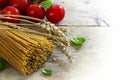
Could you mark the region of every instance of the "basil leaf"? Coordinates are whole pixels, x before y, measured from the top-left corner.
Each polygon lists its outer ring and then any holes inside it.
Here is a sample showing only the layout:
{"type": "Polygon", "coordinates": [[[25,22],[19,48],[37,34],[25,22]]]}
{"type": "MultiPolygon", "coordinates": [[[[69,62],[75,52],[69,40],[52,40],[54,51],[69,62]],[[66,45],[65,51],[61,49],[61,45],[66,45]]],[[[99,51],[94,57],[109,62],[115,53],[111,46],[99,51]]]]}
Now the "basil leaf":
{"type": "Polygon", "coordinates": [[[5,68],[5,64],[1,59],[0,61],[0,71],[4,70],[5,68]]]}
{"type": "Polygon", "coordinates": [[[40,4],[42,7],[47,9],[51,7],[52,5],[52,1],[50,0],[46,0],[40,3],[40,4]]]}
{"type": "Polygon", "coordinates": [[[71,39],[71,42],[74,44],[78,45],[82,45],[85,41],[85,39],[81,37],[75,38],[75,37],[71,39]]]}
{"type": "Polygon", "coordinates": [[[50,75],[54,72],[50,69],[44,69],[43,68],[42,73],[48,75],[50,75]]]}

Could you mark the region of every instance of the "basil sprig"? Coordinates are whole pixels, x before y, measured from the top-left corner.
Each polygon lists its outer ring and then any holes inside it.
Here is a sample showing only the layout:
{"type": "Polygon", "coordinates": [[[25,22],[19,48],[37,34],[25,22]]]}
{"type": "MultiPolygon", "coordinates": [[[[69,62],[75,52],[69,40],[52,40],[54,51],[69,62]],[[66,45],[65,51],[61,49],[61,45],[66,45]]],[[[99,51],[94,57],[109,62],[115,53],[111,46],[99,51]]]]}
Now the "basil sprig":
{"type": "Polygon", "coordinates": [[[0,60],[0,71],[4,70],[5,68],[5,64],[3,60],[0,60]]]}
{"type": "Polygon", "coordinates": [[[44,69],[43,68],[42,73],[46,75],[50,75],[54,72],[50,69],[44,69]]]}
{"type": "Polygon", "coordinates": [[[72,43],[76,45],[82,45],[85,41],[85,39],[81,37],[73,37],[71,40],[72,43]]]}
{"type": "Polygon", "coordinates": [[[50,0],[45,0],[40,3],[40,4],[42,7],[47,9],[51,7],[52,5],[52,1],[50,0]]]}

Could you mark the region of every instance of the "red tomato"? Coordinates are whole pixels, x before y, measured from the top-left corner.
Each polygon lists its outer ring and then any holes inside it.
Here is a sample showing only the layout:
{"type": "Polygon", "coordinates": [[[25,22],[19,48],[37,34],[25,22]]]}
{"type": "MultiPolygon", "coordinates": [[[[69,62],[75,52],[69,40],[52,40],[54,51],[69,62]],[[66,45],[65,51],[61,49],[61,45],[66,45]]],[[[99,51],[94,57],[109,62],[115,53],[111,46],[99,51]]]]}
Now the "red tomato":
{"type": "Polygon", "coordinates": [[[31,1],[32,0],[28,0],[29,4],[31,1]]]}
{"type": "Polygon", "coordinates": [[[48,9],[47,8],[46,15],[47,19],[51,22],[53,23],[57,23],[61,21],[64,17],[65,15],[65,11],[63,6],[56,4],[54,5],[48,9]]]}
{"type": "Polygon", "coordinates": [[[0,0],[0,9],[2,9],[6,7],[7,5],[8,7],[9,1],[10,0],[0,0]]]}
{"type": "Polygon", "coordinates": [[[20,12],[24,14],[28,5],[29,5],[28,0],[10,0],[10,1],[9,5],[12,6],[13,6],[20,10],[20,12]]]}
{"type": "MultiPolygon", "coordinates": [[[[7,14],[20,15],[20,13],[18,9],[12,6],[9,6],[7,7],[1,11],[1,14],[7,14]]],[[[7,19],[2,18],[2,21],[14,23],[18,23],[19,21],[20,20],[7,19]]],[[[8,16],[6,17],[9,18],[14,18],[18,19],[19,18],[8,16]]]]}
{"type": "Polygon", "coordinates": [[[36,4],[32,4],[29,6],[28,7],[26,11],[26,15],[29,16],[41,19],[43,19],[45,15],[45,9],[40,6],[41,5],[36,4]]]}

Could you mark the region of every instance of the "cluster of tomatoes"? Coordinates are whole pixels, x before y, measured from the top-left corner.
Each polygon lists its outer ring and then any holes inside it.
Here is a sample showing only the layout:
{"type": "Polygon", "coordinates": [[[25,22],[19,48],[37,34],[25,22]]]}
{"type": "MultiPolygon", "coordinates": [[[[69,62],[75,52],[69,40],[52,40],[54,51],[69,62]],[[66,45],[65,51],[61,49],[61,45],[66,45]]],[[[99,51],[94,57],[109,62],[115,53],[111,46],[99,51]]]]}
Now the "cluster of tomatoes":
{"type": "MultiPolygon", "coordinates": [[[[47,19],[47,20],[53,23],[57,23],[59,22],[64,18],[65,14],[65,10],[63,6],[56,4],[52,5],[50,8],[46,9],[42,7],[40,6],[42,5],[32,2],[34,0],[0,0],[0,10],[1,8],[0,14],[7,14],[20,15],[24,15],[37,18],[42,19],[44,19],[45,15],[47,19]]],[[[38,0],[39,4],[40,3],[43,1],[46,1],[44,0],[38,0]]],[[[17,21],[7,20],[6,21],[11,22],[15,22],[17,21]]]]}

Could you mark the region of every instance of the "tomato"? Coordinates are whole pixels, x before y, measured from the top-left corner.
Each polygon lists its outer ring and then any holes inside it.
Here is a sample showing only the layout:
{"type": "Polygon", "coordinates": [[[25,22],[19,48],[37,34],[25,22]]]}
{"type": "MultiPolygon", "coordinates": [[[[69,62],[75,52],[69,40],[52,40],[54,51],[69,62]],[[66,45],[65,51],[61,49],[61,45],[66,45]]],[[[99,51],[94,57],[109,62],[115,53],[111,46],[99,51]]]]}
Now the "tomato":
{"type": "Polygon", "coordinates": [[[57,23],[61,21],[64,17],[65,15],[65,11],[63,6],[56,4],[54,5],[48,9],[47,9],[46,13],[46,17],[49,21],[53,23],[57,23]]]}
{"type": "Polygon", "coordinates": [[[13,6],[20,10],[20,12],[24,14],[26,10],[26,9],[29,4],[28,0],[10,0],[10,1],[9,5],[12,6],[13,6]]]}
{"type": "MultiPolygon", "coordinates": [[[[12,6],[9,6],[5,8],[1,11],[1,14],[7,14],[20,15],[20,11],[16,8],[12,6]]],[[[19,22],[19,20],[15,20],[7,19],[2,18],[2,21],[8,22],[17,23],[19,22]]],[[[9,17],[13,18],[16,18],[16,17],[7,16],[7,18],[11,18],[9,17]]],[[[17,18],[17,19],[18,19],[19,18],[17,18]]]]}
{"type": "Polygon", "coordinates": [[[30,0],[28,0],[28,3],[32,3],[32,1],[30,0]]]}
{"type": "Polygon", "coordinates": [[[7,5],[8,7],[9,1],[10,0],[0,0],[0,9],[2,9],[6,7],[7,5]]]}
{"type": "Polygon", "coordinates": [[[29,16],[41,19],[43,19],[45,15],[45,9],[40,6],[41,5],[36,4],[32,4],[29,6],[28,7],[26,11],[26,15],[29,16]]]}

